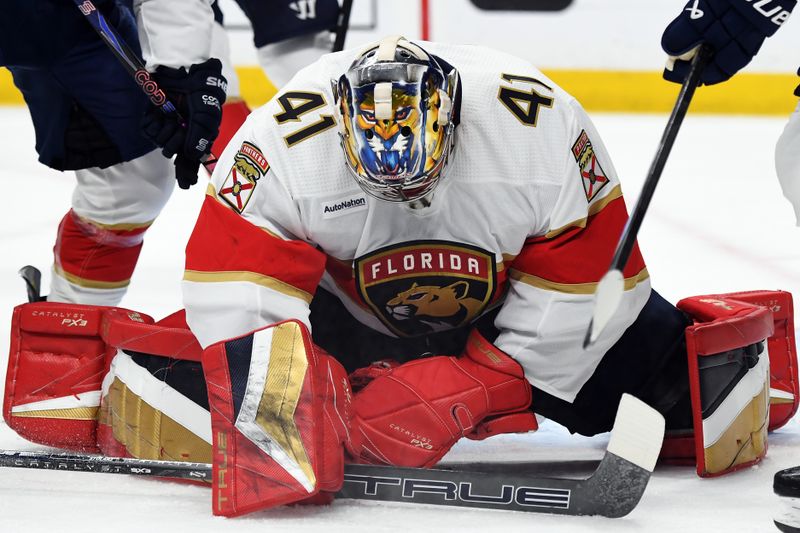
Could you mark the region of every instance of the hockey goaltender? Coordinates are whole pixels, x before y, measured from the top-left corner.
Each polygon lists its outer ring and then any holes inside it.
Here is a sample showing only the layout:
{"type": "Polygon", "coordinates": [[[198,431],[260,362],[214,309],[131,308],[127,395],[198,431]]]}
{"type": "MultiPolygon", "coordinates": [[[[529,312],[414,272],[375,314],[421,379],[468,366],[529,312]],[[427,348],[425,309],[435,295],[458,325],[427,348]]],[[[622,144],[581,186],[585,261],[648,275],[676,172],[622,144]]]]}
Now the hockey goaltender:
{"type": "Polygon", "coordinates": [[[699,475],[717,476],[760,461],[767,449],[767,432],[788,421],[797,409],[798,387],[791,295],[776,290],[692,297],[673,306],[651,289],[648,271],[637,247],[624,270],[625,290],[619,310],[596,343],[584,350],[582,340],[591,316],[593,288],[605,272],[627,216],[619,179],[599,135],[578,103],[532,65],[516,57],[480,47],[419,43],[391,36],[363,50],[329,54],[300,72],[266,105],[249,116],[218,162],[185,255],[184,310],[159,322],[127,309],[42,301],[21,305],[15,310],[3,413],[8,425],[29,440],[55,447],[107,455],[213,463],[213,513],[230,516],[299,501],[323,502],[342,486],[344,462],[431,467],[462,437],[481,439],[501,433],[536,431],[538,417],[549,418],[584,436],[610,431],[622,394],[637,396],[664,416],[668,433],[661,453],[664,460],[696,463],[699,475]]]}

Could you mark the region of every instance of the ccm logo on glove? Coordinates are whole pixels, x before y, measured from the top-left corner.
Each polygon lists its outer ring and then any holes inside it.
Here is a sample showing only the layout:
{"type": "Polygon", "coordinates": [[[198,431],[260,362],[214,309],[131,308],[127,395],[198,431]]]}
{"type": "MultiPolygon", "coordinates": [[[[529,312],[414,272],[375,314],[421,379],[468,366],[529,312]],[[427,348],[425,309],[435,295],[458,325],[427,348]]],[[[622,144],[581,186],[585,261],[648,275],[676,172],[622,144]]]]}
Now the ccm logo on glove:
{"type": "Polygon", "coordinates": [[[208,105],[215,107],[221,110],[219,99],[213,96],[209,95],[202,95],[202,99],[205,104],[208,105]]]}

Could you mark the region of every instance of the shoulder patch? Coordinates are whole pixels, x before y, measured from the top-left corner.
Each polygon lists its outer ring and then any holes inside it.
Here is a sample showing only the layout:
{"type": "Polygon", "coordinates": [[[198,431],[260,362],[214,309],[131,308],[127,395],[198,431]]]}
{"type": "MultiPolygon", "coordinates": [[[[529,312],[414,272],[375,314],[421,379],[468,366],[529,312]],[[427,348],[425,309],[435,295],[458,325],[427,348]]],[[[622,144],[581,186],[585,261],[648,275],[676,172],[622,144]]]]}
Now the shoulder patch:
{"type": "Polygon", "coordinates": [[[578,138],[573,145],[571,150],[578,166],[587,201],[590,202],[595,198],[601,189],[607,185],[609,181],[598,160],[589,138],[585,130],[582,130],[578,138]]]}
{"type": "Polygon", "coordinates": [[[243,212],[253,193],[259,179],[263,177],[269,169],[269,164],[260,150],[253,144],[245,141],[235,155],[233,164],[218,194],[226,203],[239,213],[243,212]]]}

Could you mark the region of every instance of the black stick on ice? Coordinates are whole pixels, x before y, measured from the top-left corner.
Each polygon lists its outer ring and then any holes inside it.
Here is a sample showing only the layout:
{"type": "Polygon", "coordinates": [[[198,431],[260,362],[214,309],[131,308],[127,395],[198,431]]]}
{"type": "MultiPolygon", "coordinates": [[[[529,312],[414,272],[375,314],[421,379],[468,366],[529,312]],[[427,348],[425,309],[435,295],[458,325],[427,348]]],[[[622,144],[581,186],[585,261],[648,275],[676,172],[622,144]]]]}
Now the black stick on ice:
{"type": "Polygon", "coordinates": [[[624,280],[623,271],[632,251],[639,230],[646,212],[696,88],[700,81],[700,76],[713,51],[706,45],[702,45],[692,61],[689,73],[684,82],[666,127],[637,202],[619,240],[609,269],[597,285],[592,318],[584,339],[584,349],[594,344],[613,316],[620,302],[624,292],[624,280]]]}
{"type": "MultiPolygon", "coordinates": [[[[529,475],[517,468],[510,472],[477,469],[473,464],[468,471],[444,465],[434,469],[363,465],[345,465],[344,487],[336,496],[342,498],[503,510],[571,515],[597,515],[613,518],[625,516],[637,506],[644,492],[660,451],[664,433],[664,419],[660,414],[632,396],[624,395],[620,404],[607,450],[598,467],[588,478],[578,479],[529,475]]],[[[110,473],[212,481],[210,464],[106,457],[99,456],[6,450],[0,452],[0,466],[81,472],[110,473]]]]}

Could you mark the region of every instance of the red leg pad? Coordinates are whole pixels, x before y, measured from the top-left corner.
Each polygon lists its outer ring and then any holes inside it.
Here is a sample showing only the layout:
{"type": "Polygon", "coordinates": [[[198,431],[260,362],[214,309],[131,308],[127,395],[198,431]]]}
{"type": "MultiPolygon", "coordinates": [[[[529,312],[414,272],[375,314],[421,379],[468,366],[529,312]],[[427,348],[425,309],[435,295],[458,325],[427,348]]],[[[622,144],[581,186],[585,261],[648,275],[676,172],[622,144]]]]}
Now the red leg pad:
{"type": "Polygon", "coordinates": [[[60,303],[36,302],[18,306],[13,313],[11,329],[11,341],[3,407],[3,415],[8,425],[24,438],[40,444],[81,451],[97,451],[96,442],[97,415],[106,360],[115,350],[107,345],[101,337],[105,313],[114,308],[60,303]]]}
{"type": "Polygon", "coordinates": [[[344,442],[347,438],[350,391],[346,373],[338,362],[313,345],[307,328],[299,322],[288,321],[265,328],[239,338],[214,344],[203,351],[202,362],[208,389],[212,420],[213,460],[213,512],[218,515],[235,516],[275,506],[308,500],[321,492],[338,490],[344,480],[344,442]]]}
{"type": "MultiPolygon", "coordinates": [[[[531,399],[531,390],[519,364],[485,340],[475,330],[469,338],[465,352],[461,357],[437,356],[411,362],[392,369],[374,379],[354,397],[354,417],[351,453],[361,462],[420,467],[433,466],[463,435],[480,434],[479,425],[489,417],[528,410],[531,399]]],[[[529,428],[532,417],[528,417],[524,428],[529,428]]]]}
{"type": "Polygon", "coordinates": [[[690,297],[681,301],[676,306],[693,318],[694,324],[686,328],[686,339],[693,424],[693,434],[666,440],[661,456],[670,459],[695,459],[697,474],[703,477],[717,476],[755,464],[763,458],[767,449],[769,374],[769,359],[765,341],[774,334],[773,316],[768,308],[750,303],[733,294],[690,297]],[[695,444],[692,458],[690,443],[695,444]]]}
{"type": "Polygon", "coordinates": [[[769,431],[773,431],[785,425],[796,413],[800,404],[800,383],[798,379],[798,367],[793,316],[793,301],[791,293],[783,291],[746,291],[726,295],[738,300],[765,307],[771,310],[774,324],[774,333],[768,338],[768,347],[770,367],[770,404],[769,431]]]}

